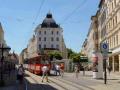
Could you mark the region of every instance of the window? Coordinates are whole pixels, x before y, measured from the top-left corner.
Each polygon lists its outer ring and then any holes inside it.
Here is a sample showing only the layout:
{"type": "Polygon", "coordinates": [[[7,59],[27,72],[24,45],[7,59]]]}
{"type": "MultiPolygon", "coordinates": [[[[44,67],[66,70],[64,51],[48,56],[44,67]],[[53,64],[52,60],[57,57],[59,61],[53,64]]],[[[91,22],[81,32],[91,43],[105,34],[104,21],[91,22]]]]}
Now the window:
{"type": "Polygon", "coordinates": [[[44,44],[44,48],[46,48],[46,44],[44,44]]]}
{"type": "Polygon", "coordinates": [[[46,31],[44,31],[45,36],[46,35],[46,31]]]}
{"type": "Polygon", "coordinates": [[[54,39],[55,38],[51,37],[51,41],[54,41],[54,39]]]}
{"type": "Polygon", "coordinates": [[[113,19],[113,28],[115,24],[114,18],[113,19]]]}
{"type": "Polygon", "coordinates": [[[113,1],[115,6],[116,6],[116,0],[113,1]]]}
{"type": "Polygon", "coordinates": [[[116,39],[114,35],[114,48],[116,44],[116,39]]]}
{"type": "Polygon", "coordinates": [[[56,48],[59,49],[59,45],[56,45],[56,48]]]}
{"type": "Polygon", "coordinates": [[[53,35],[53,31],[51,31],[52,36],[53,35]]]}
{"type": "Polygon", "coordinates": [[[51,48],[54,48],[54,45],[52,43],[51,48]]]}
{"type": "Polygon", "coordinates": [[[57,36],[56,41],[59,41],[59,38],[57,36]]]}
{"type": "Polygon", "coordinates": [[[44,37],[44,41],[46,41],[46,37],[44,37]]]}
{"type": "Polygon", "coordinates": [[[59,33],[59,31],[57,31],[57,36],[59,33]]]}
{"type": "Polygon", "coordinates": [[[112,3],[112,10],[114,8],[113,1],[112,3]]]}
{"type": "Polygon", "coordinates": [[[41,35],[41,31],[39,31],[39,35],[41,35]]]}
{"type": "Polygon", "coordinates": [[[117,25],[117,16],[116,14],[115,21],[117,25]]]}
{"type": "Polygon", "coordinates": [[[39,44],[39,51],[41,48],[41,44],[39,44]]]}
{"type": "Polygon", "coordinates": [[[118,35],[116,35],[116,43],[118,46],[118,35]]]}
{"type": "Polygon", "coordinates": [[[41,41],[41,37],[39,37],[39,41],[41,41]]]}

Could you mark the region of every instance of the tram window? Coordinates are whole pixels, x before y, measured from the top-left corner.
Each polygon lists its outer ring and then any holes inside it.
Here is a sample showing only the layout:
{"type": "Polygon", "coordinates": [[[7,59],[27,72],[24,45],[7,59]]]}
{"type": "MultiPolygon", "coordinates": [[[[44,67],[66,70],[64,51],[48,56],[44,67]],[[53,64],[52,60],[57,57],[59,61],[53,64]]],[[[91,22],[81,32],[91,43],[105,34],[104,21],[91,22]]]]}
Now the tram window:
{"type": "Polygon", "coordinates": [[[43,60],[41,60],[41,64],[45,64],[45,61],[43,60]]]}
{"type": "Polygon", "coordinates": [[[45,60],[45,64],[49,64],[48,60],[45,60]]]}
{"type": "Polygon", "coordinates": [[[41,64],[49,64],[49,61],[47,60],[41,60],[41,64]]]}
{"type": "Polygon", "coordinates": [[[36,64],[39,64],[41,62],[37,61],[36,60],[36,64]]]}

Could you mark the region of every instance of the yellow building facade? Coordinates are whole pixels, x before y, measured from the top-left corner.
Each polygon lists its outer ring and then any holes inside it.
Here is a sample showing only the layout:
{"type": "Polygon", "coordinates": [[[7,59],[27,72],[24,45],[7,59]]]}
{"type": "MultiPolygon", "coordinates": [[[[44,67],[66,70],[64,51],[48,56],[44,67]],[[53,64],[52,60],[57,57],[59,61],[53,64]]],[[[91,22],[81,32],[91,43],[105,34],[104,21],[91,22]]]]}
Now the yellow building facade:
{"type": "Polygon", "coordinates": [[[101,0],[100,4],[99,5],[99,15],[98,19],[99,23],[98,30],[100,34],[99,35],[99,43],[107,42],[109,45],[109,50],[113,53],[109,54],[108,65],[111,66],[113,71],[120,71],[120,0],[101,0]]]}

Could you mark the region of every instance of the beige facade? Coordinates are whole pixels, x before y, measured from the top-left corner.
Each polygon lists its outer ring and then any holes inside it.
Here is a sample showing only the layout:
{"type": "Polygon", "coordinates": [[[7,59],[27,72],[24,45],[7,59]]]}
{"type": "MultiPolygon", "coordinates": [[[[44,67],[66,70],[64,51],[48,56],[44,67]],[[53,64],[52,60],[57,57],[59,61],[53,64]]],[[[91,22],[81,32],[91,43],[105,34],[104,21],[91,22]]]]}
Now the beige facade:
{"type": "Polygon", "coordinates": [[[26,48],[24,49],[23,49],[19,56],[19,64],[23,64],[26,59],[30,57],[28,57],[27,48],[26,48]]]}
{"type": "MultiPolygon", "coordinates": [[[[35,38],[35,35],[33,35],[33,37],[29,40],[28,47],[27,47],[27,51],[24,52],[24,56],[27,56],[27,58],[31,58],[37,56],[38,55],[38,50],[37,50],[37,39],[35,38]]],[[[25,58],[26,58],[26,57],[25,58]]]]}
{"type": "Polygon", "coordinates": [[[99,9],[96,14],[93,18],[92,22],[91,22],[92,27],[94,27],[89,30],[89,31],[87,39],[87,43],[86,47],[87,49],[87,53],[92,52],[92,50],[93,50],[97,51],[96,50],[100,51],[100,44],[106,42],[109,44],[109,51],[113,53],[109,54],[108,64],[111,66],[113,71],[120,71],[120,0],[101,0],[99,5],[99,9]],[[96,39],[90,38],[95,36],[94,35],[94,34],[96,33],[95,37],[96,36],[99,36],[95,38],[96,39]],[[96,17],[96,21],[95,22],[98,22],[93,24],[92,23],[93,23],[95,19],[96,17]],[[95,46],[94,46],[93,45],[92,47],[93,41],[95,46]],[[96,47],[96,49],[94,48],[95,47],[96,47]],[[96,46],[95,44],[96,42],[96,46]],[[89,49],[90,47],[90,51],[89,49]]]}
{"type": "Polygon", "coordinates": [[[97,13],[96,15],[91,17],[91,23],[87,37],[87,39],[85,39],[85,40],[82,47],[82,53],[86,55],[91,63],[92,61],[92,57],[93,53],[97,53],[98,51],[98,35],[97,22],[97,13]]]}
{"type": "MultiPolygon", "coordinates": [[[[8,47],[5,40],[4,39],[4,31],[0,22],[0,48],[3,44],[3,47],[8,47]]],[[[5,60],[6,60],[10,59],[8,57],[9,51],[4,51],[4,54],[3,52],[5,60]]],[[[0,51],[0,59],[1,57],[1,49],[0,51]]]]}
{"type": "Polygon", "coordinates": [[[109,50],[113,53],[109,55],[109,58],[108,63],[112,68],[113,71],[120,71],[120,56],[119,58],[120,54],[120,0],[101,0],[99,7],[99,15],[98,19],[99,23],[99,27],[98,27],[100,35],[99,36],[99,43],[106,42],[109,44],[109,50]]]}
{"type": "Polygon", "coordinates": [[[81,53],[86,56],[87,56],[87,39],[84,40],[86,41],[84,41],[82,46],[81,53]]]}
{"type": "Polygon", "coordinates": [[[53,50],[57,50],[61,52],[63,58],[66,59],[67,57],[67,51],[64,40],[63,35],[63,30],[60,26],[60,25],[57,24],[53,17],[51,13],[48,13],[42,23],[43,24],[39,24],[35,30],[36,43],[37,51],[41,51],[41,49],[48,50],[46,49],[51,50],[49,49],[53,50]]]}

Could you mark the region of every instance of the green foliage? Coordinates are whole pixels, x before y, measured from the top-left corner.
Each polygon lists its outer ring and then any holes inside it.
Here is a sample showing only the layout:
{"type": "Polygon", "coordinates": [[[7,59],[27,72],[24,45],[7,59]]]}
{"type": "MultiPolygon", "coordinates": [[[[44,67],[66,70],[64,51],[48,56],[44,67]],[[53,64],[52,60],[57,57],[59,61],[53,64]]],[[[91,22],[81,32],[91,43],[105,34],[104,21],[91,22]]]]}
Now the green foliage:
{"type": "Polygon", "coordinates": [[[77,53],[75,52],[71,49],[67,48],[68,56],[69,59],[73,59],[71,60],[75,63],[82,62],[88,62],[87,56],[86,58],[82,58],[80,57],[83,56],[85,57],[85,55],[81,53],[77,53]]]}
{"type": "Polygon", "coordinates": [[[55,58],[61,60],[62,58],[62,57],[61,53],[57,51],[52,51],[54,52],[51,52],[48,54],[50,58],[50,60],[54,60],[52,59],[55,58]]]}
{"type": "Polygon", "coordinates": [[[72,51],[72,49],[67,48],[68,56],[69,59],[72,59],[72,55],[73,57],[75,53],[76,52],[72,51]]]}
{"type": "Polygon", "coordinates": [[[80,56],[81,55],[77,54],[72,57],[74,58],[72,58],[74,63],[81,61],[80,60],[80,56]]]}

